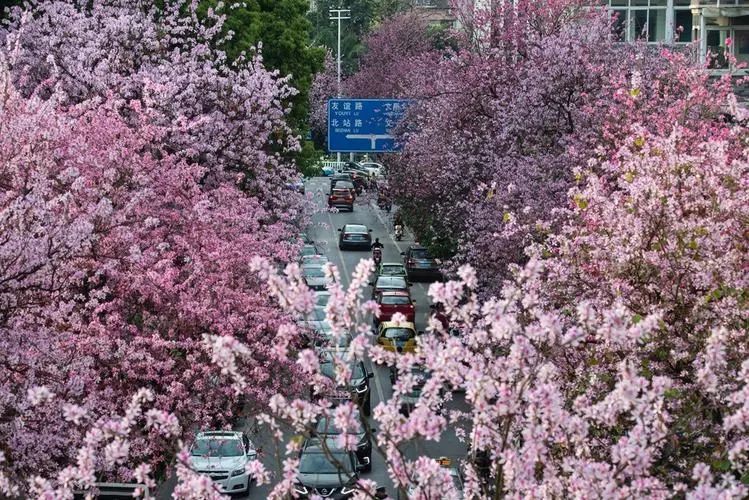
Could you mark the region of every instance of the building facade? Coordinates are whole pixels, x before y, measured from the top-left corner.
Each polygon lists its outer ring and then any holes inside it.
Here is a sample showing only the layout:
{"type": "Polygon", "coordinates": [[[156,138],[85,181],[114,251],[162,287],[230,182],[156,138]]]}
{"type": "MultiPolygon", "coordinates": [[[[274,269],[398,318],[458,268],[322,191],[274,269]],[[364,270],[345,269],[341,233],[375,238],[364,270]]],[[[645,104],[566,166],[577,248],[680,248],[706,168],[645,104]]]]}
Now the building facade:
{"type": "Polygon", "coordinates": [[[703,59],[711,54],[710,67],[717,72],[728,70],[728,60],[725,55],[731,53],[739,63],[749,63],[749,0],[606,0],[607,5],[617,16],[617,33],[621,40],[629,42],[643,40],[649,43],[663,43],[681,45],[696,44],[703,59]]]}

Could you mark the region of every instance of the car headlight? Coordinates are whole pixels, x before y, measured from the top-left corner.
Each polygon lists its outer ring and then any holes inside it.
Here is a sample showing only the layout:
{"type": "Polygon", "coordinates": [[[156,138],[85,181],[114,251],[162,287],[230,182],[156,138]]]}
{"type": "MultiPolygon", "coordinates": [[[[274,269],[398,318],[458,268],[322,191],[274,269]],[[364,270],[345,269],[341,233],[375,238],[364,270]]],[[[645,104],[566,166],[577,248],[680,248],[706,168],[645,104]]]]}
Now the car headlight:
{"type": "Polygon", "coordinates": [[[233,470],[231,472],[231,477],[239,476],[245,473],[245,469],[243,468],[239,469],[233,470]]]}
{"type": "Polygon", "coordinates": [[[363,384],[358,385],[356,389],[356,392],[359,394],[365,393],[368,389],[368,387],[366,383],[361,383],[363,384]]]}
{"type": "Polygon", "coordinates": [[[343,488],[342,486],[341,492],[342,494],[347,495],[351,494],[357,491],[356,488],[357,487],[352,487],[344,486],[343,488]]]}
{"type": "Polygon", "coordinates": [[[295,484],[294,487],[294,489],[297,493],[306,494],[308,493],[308,490],[304,485],[300,484],[295,484]]]}

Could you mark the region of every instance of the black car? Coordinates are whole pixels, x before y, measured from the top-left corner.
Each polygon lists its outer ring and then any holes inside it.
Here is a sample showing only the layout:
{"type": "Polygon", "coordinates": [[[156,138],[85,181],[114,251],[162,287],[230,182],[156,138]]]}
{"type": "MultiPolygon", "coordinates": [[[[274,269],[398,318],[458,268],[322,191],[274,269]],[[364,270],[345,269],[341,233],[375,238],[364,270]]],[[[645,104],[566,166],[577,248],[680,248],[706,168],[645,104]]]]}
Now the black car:
{"type": "Polygon", "coordinates": [[[348,249],[356,249],[371,250],[372,241],[371,234],[371,229],[368,229],[367,226],[359,224],[347,224],[342,228],[337,229],[340,233],[339,240],[339,249],[343,250],[348,249]]]}
{"type": "MultiPolygon", "coordinates": [[[[402,401],[400,409],[401,413],[407,416],[413,411],[421,396],[422,391],[427,380],[431,377],[431,373],[422,366],[414,366],[411,370],[411,374],[417,380],[410,391],[402,396],[402,401]]],[[[390,368],[390,378],[391,384],[395,384],[398,379],[398,372],[396,367],[392,366],[390,368]]],[[[443,390],[440,390],[440,395],[443,396],[443,390]]]]}
{"type": "Polygon", "coordinates": [[[404,258],[404,264],[409,281],[425,280],[426,281],[438,281],[442,279],[442,275],[437,262],[429,253],[427,249],[419,245],[410,245],[407,251],[401,253],[404,258]]]}
{"type": "MultiPolygon", "coordinates": [[[[370,434],[366,432],[361,432],[356,434],[358,440],[356,452],[357,461],[363,472],[367,472],[371,471],[371,465],[372,443],[370,434]]],[[[321,438],[325,439],[330,438],[336,438],[342,431],[335,426],[334,419],[326,417],[322,417],[318,422],[316,426],[316,435],[321,438]]]]}
{"type": "MultiPolygon", "coordinates": [[[[332,393],[327,394],[328,398],[334,405],[338,402],[347,401],[351,401],[359,406],[364,415],[371,416],[371,395],[369,379],[373,377],[373,373],[368,373],[362,361],[353,361],[350,367],[351,377],[345,386],[335,387],[332,393]]],[[[342,352],[331,350],[321,351],[320,371],[322,374],[334,381],[336,377],[335,368],[333,361],[334,356],[343,356],[342,352]]]]}
{"type": "Polygon", "coordinates": [[[369,179],[366,173],[355,170],[348,170],[341,173],[344,174],[349,175],[354,186],[357,194],[361,194],[365,188],[369,187],[369,179]]]}
{"type": "Polygon", "coordinates": [[[354,453],[337,447],[334,439],[322,441],[318,439],[309,439],[304,445],[300,455],[299,470],[294,487],[297,498],[308,498],[314,495],[337,500],[351,498],[356,490],[356,484],[358,480],[358,472],[363,470],[362,466],[357,466],[354,453]]]}

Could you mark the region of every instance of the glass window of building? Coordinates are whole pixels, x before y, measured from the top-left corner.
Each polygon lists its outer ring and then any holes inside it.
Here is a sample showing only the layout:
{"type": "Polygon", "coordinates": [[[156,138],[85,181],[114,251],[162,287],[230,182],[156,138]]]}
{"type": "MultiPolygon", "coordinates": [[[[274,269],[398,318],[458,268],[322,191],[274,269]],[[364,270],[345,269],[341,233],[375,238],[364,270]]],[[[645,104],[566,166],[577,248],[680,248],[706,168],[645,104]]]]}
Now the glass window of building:
{"type": "Polygon", "coordinates": [[[609,0],[608,4],[612,11],[618,15],[615,27],[616,32],[621,40],[631,42],[639,40],[650,42],[661,42],[666,40],[666,12],[667,0],[609,0]]]}

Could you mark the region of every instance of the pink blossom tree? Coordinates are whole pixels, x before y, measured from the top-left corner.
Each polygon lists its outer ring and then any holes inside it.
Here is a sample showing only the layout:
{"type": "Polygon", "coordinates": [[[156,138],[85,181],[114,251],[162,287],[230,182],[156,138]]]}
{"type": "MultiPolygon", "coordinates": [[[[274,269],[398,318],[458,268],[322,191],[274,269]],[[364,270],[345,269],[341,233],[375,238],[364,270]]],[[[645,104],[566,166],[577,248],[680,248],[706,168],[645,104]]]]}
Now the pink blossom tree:
{"type": "Polygon", "coordinates": [[[23,33],[11,32],[12,54],[0,53],[0,170],[4,188],[0,204],[1,320],[2,339],[0,429],[3,466],[14,486],[28,492],[26,480],[38,475],[58,479],[56,486],[70,487],[66,466],[74,462],[87,430],[122,412],[133,394],[147,387],[156,408],[172,415],[179,428],[165,437],[149,427],[133,430],[117,459],[91,465],[98,478],[137,479],[136,466],[144,464],[159,475],[177,450],[177,439],[186,439],[196,427],[228,425],[243,408],[262,408],[272,393],[299,393],[302,380],[286,357],[272,350],[283,316],[248,266],[252,256],[263,255],[283,264],[295,258],[294,224],[303,217],[301,203],[287,192],[277,201],[283,178],[270,175],[266,169],[277,161],[270,144],[272,130],[283,126],[283,112],[274,101],[284,85],[262,69],[258,58],[244,71],[234,91],[245,93],[246,116],[233,132],[223,128],[213,110],[202,116],[181,116],[177,125],[164,123],[159,109],[169,102],[122,98],[112,89],[74,99],[65,90],[84,69],[62,78],[47,74],[35,89],[21,77],[24,58],[23,33]],[[255,171],[236,171],[225,155],[209,168],[210,148],[217,147],[211,129],[241,139],[234,153],[244,161],[259,162],[255,171]],[[181,140],[205,149],[199,155],[168,152],[181,140]],[[222,349],[232,348],[243,357],[233,368],[220,363],[222,349]],[[230,375],[241,372],[245,385],[232,387],[230,375]]]}

